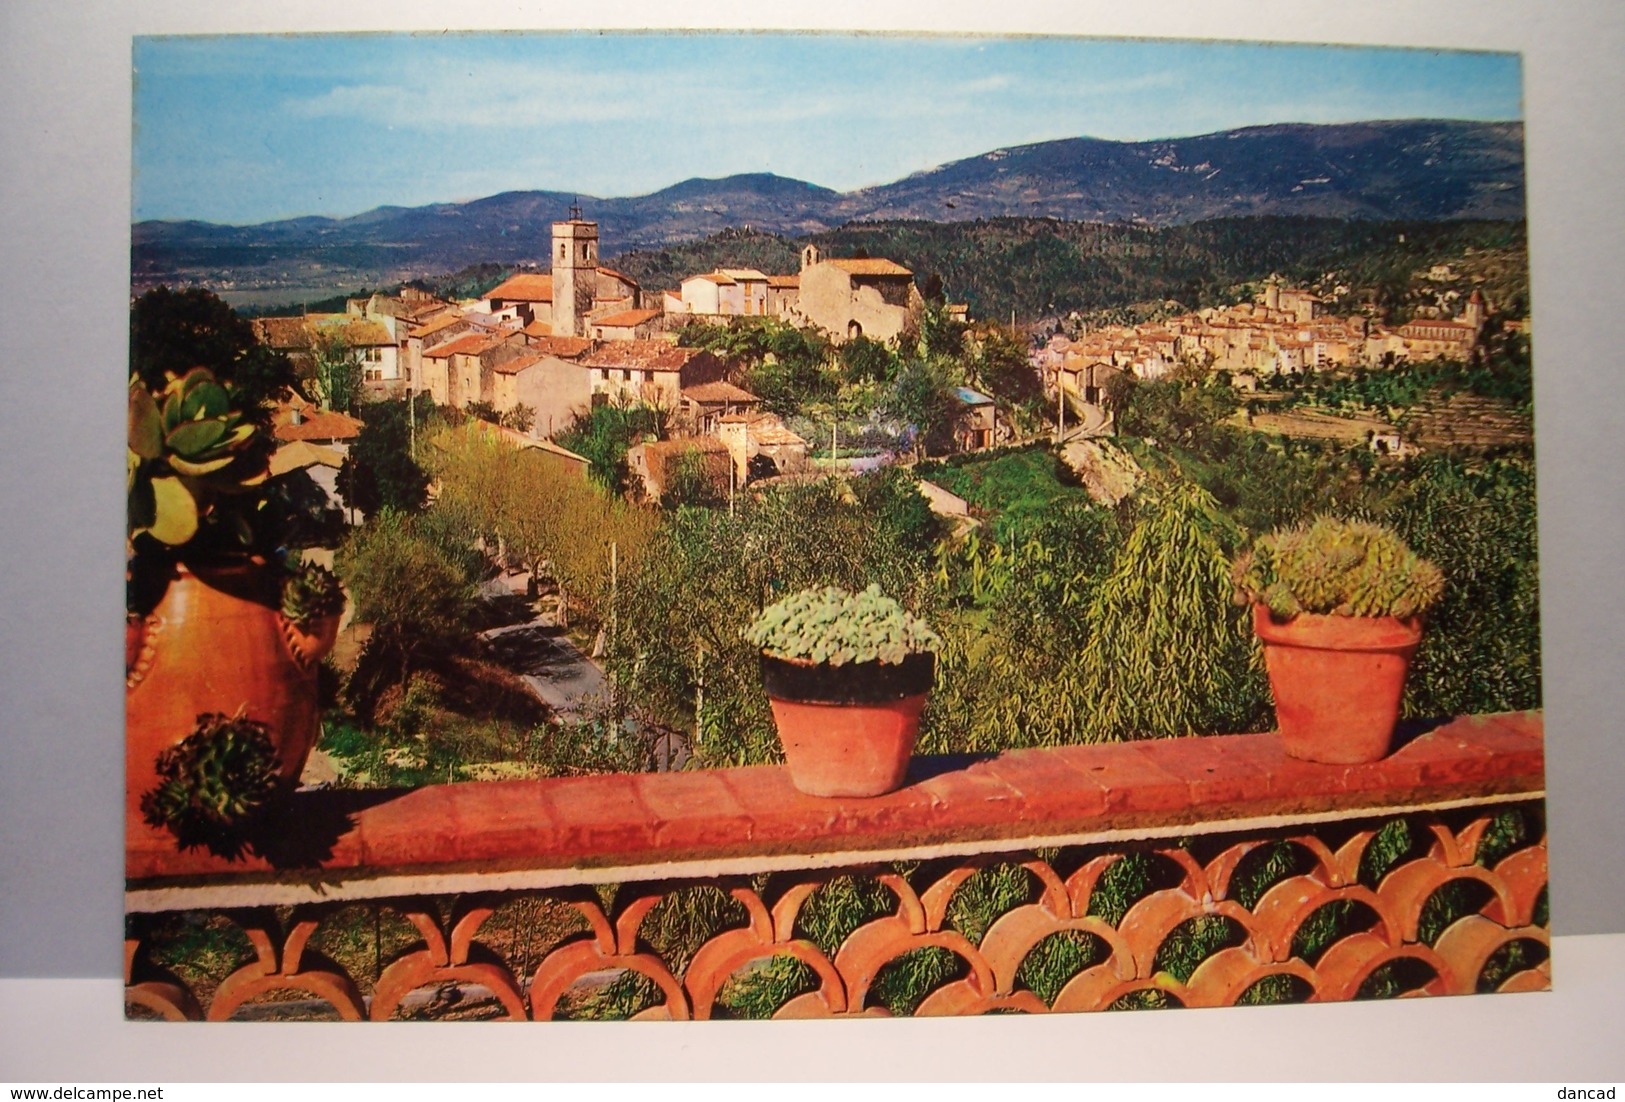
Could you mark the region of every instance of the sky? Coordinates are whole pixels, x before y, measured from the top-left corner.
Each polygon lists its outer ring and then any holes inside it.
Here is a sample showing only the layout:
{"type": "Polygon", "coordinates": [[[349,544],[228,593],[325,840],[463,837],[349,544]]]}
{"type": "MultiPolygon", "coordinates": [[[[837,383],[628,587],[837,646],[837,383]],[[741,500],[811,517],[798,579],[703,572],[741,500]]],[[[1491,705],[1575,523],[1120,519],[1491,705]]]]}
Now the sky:
{"type": "Polygon", "coordinates": [[[1522,118],[1520,58],[1510,53],[1138,40],[762,34],[436,34],[137,37],[135,43],[133,219],[193,219],[240,224],[307,215],[350,216],[383,205],[412,206],[535,188],[608,198],[646,194],[689,178],[767,171],[847,192],[1002,147],[1076,136],[1131,140],[1188,136],[1255,124],[1429,117],[1500,121],[1522,118]]]}

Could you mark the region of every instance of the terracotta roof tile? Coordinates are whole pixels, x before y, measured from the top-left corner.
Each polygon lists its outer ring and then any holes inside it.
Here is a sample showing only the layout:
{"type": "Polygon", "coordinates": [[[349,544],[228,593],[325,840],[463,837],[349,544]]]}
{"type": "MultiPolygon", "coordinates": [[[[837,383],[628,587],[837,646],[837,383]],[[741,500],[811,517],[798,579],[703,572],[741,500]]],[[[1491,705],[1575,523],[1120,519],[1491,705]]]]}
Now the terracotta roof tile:
{"type": "Polygon", "coordinates": [[[553,302],[553,287],[551,274],[531,273],[521,273],[513,276],[503,282],[486,294],[485,298],[519,301],[542,302],[553,302]]]}
{"type": "Polygon", "coordinates": [[[662,340],[606,341],[582,361],[591,367],[632,368],[652,370],[677,371],[698,357],[712,355],[702,349],[678,347],[662,340]]]}
{"type": "Polygon", "coordinates": [[[408,330],[408,337],[423,338],[429,337],[465,320],[456,313],[439,315],[424,323],[408,330]]]}
{"type": "Polygon", "coordinates": [[[275,425],[273,433],[276,439],[284,441],[317,440],[327,439],[336,440],[352,439],[359,435],[362,427],[362,421],[342,413],[330,411],[323,411],[302,418],[297,425],[288,420],[275,425]]]}
{"type": "Polygon", "coordinates": [[[825,261],[851,275],[902,277],[910,277],[913,273],[908,269],[893,261],[880,258],[844,258],[825,261]]]}
{"type": "Polygon", "coordinates": [[[744,389],[724,381],[716,381],[696,384],[682,388],[681,397],[701,403],[720,402],[749,403],[760,402],[760,398],[744,389]]]}
{"type": "Polygon", "coordinates": [[[600,266],[597,270],[600,275],[607,275],[637,289],[641,285],[633,278],[615,269],[600,266]]]}
{"type": "Polygon", "coordinates": [[[541,335],[532,335],[527,327],[527,341],[530,346],[546,355],[561,359],[572,360],[578,359],[593,349],[596,343],[588,338],[541,335]]]}
{"type": "Polygon", "coordinates": [[[253,320],[252,324],[258,338],[271,348],[280,350],[295,349],[303,350],[312,347],[313,337],[305,318],[301,317],[265,317],[253,320]]]}
{"type": "Polygon", "coordinates": [[[499,332],[493,333],[477,331],[462,334],[422,352],[425,357],[443,358],[455,355],[479,355],[500,344],[514,334],[507,332],[499,332]]]}
{"type": "Polygon", "coordinates": [[[626,327],[634,327],[645,323],[661,316],[661,311],[653,309],[634,309],[624,311],[594,320],[590,324],[598,326],[621,328],[626,327]]]}
{"type": "Polygon", "coordinates": [[[540,351],[528,350],[511,359],[493,365],[493,371],[508,375],[516,375],[528,368],[537,365],[546,358],[546,354],[540,351]]]}

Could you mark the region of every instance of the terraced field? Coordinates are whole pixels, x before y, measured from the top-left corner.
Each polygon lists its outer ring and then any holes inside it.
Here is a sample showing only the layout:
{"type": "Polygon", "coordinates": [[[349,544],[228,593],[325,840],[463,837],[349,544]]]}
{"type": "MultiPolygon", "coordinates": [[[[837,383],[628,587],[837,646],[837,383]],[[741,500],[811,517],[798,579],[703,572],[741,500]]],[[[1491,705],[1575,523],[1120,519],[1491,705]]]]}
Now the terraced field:
{"type": "Polygon", "coordinates": [[[1400,427],[1406,439],[1430,450],[1456,448],[1493,448],[1533,445],[1532,416],[1509,402],[1467,394],[1455,394],[1446,399],[1426,402],[1413,408],[1400,419],[1400,427]]]}

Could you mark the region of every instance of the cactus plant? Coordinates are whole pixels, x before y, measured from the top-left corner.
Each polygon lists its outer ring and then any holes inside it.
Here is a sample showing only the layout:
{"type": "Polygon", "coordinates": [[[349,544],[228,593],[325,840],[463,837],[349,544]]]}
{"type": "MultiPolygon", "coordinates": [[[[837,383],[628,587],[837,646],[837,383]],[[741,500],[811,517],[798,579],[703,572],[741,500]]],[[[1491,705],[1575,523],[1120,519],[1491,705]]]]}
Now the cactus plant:
{"type": "Polygon", "coordinates": [[[1289,620],[1303,613],[1358,617],[1392,616],[1405,619],[1422,614],[1440,599],[1445,581],[1437,566],[1416,555],[1392,530],[1377,524],[1342,520],[1323,514],[1304,524],[1262,537],[1235,561],[1232,573],[1238,603],[1265,605],[1278,620],[1289,620]]]}
{"type": "Polygon", "coordinates": [[[838,666],[869,662],[898,665],[911,654],[937,651],[942,641],[926,623],[906,612],[896,601],[882,594],[877,584],[855,594],[834,586],[798,591],[764,610],[744,634],[748,641],[772,657],[838,666]]]}
{"type": "Polygon", "coordinates": [[[302,562],[293,566],[283,581],[280,608],[282,615],[302,629],[308,628],[315,620],[340,614],[344,607],[344,595],[337,578],[331,571],[317,563],[302,562]]]}
{"type": "Polygon", "coordinates": [[[133,543],[144,536],[173,549],[190,543],[205,525],[224,529],[227,539],[246,546],[253,536],[244,510],[223,509],[222,502],[240,496],[248,504],[258,504],[252,492],[267,480],[268,438],[234,406],[230,392],[206,368],[196,368],[181,376],[171,375],[163,390],[155,394],[132,375],[129,386],[127,446],[128,535],[133,543]]]}
{"type": "Polygon", "coordinates": [[[216,852],[233,856],[245,844],[247,830],[278,788],[279,763],[266,725],[243,717],[213,713],[201,715],[192,733],[160,754],[157,761],[158,785],[141,796],[140,807],[146,824],[171,831],[182,846],[206,845],[216,852]]]}

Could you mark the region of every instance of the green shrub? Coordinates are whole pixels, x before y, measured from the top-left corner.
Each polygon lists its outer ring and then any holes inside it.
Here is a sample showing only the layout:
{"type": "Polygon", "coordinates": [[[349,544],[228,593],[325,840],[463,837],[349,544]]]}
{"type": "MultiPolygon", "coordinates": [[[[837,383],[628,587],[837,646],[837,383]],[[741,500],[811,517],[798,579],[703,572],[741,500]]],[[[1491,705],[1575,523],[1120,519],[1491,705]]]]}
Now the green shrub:
{"type": "Polygon", "coordinates": [[[1409,617],[1421,614],[1438,602],[1444,591],[1444,577],[1435,565],[1419,557],[1389,528],[1374,524],[1344,520],[1322,515],[1307,523],[1263,537],[1237,559],[1232,570],[1239,603],[1263,603],[1280,619],[1289,619],[1301,613],[1409,617]]]}
{"type": "Polygon", "coordinates": [[[771,656],[837,665],[868,662],[899,664],[910,654],[933,651],[941,647],[941,640],[925,622],[907,613],[896,601],[882,594],[877,583],[856,594],[834,586],[799,591],[765,609],[746,632],[746,639],[771,656]]]}
{"type": "Polygon", "coordinates": [[[279,764],[266,724],[239,717],[205,713],[189,736],[159,754],[156,765],[159,783],[141,797],[140,805],[145,822],[152,827],[169,830],[184,848],[203,845],[224,856],[236,856],[248,842],[247,831],[277,789],[279,764]]]}

